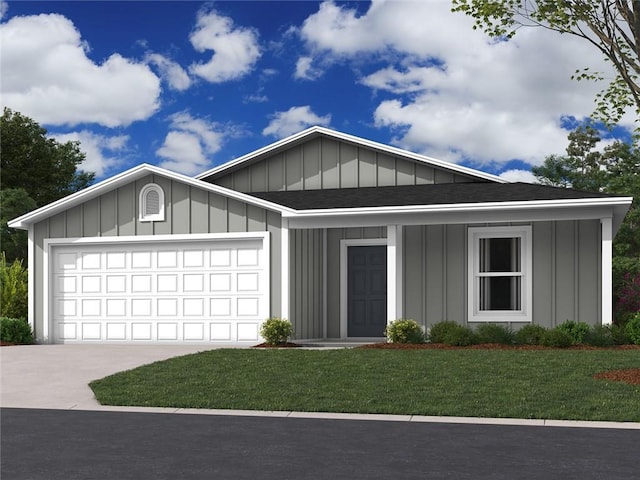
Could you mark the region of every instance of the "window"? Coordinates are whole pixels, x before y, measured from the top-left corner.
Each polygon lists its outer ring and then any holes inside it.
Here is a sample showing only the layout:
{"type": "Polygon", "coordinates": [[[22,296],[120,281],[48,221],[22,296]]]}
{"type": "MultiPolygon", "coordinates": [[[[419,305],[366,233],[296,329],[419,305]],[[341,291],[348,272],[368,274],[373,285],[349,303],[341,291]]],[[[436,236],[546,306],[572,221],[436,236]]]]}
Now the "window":
{"type": "Polygon", "coordinates": [[[141,190],[139,199],[140,221],[164,221],[164,193],[161,187],[156,184],[151,183],[144,186],[141,190]]]}
{"type": "Polygon", "coordinates": [[[532,290],[531,273],[532,269],[531,236],[531,226],[497,227],[469,228],[469,256],[468,260],[469,270],[469,321],[485,321],[504,322],[508,321],[531,322],[531,304],[532,290]]]}

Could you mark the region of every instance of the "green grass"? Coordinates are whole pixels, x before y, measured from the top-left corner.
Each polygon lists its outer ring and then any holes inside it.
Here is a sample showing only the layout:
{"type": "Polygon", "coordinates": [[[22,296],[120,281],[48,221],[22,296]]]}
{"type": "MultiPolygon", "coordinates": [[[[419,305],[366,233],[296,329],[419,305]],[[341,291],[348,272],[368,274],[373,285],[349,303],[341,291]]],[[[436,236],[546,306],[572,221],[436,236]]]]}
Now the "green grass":
{"type": "Polygon", "coordinates": [[[640,386],[593,379],[594,374],[605,370],[640,367],[640,350],[601,350],[585,351],[545,350],[530,351],[512,350],[392,350],[370,349],[316,350],[275,349],[271,350],[225,349],[208,351],[158,362],[92,382],[91,387],[101,404],[193,408],[312,411],[553,419],[628,421],[640,422],[640,386]]]}

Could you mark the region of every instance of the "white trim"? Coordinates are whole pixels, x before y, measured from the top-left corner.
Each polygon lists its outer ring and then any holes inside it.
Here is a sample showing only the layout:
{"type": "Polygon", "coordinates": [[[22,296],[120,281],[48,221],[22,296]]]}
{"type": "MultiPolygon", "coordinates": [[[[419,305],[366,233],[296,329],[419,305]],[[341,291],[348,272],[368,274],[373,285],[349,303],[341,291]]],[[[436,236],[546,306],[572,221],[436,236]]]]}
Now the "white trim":
{"type": "Polygon", "coordinates": [[[528,209],[525,204],[512,210],[490,209],[484,209],[480,206],[476,209],[465,211],[452,210],[413,212],[389,212],[383,213],[373,212],[350,216],[346,215],[332,215],[307,217],[303,215],[289,218],[290,228],[339,228],[376,226],[392,224],[415,225],[475,224],[484,223],[522,222],[574,220],[594,220],[613,215],[615,228],[616,219],[620,219],[615,211],[618,206],[597,206],[567,207],[548,209],[528,209]]]}
{"type": "Polygon", "coordinates": [[[271,316],[271,282],[270,278],[271,274],[271,258],[270,243],[271,236],[270,232],[266,231],[264,233],[262,244],[262,250],[261,255],[264,257],[260,259],[260,265],[262,265],[264,274],[262,277],[261,288],[260,292],[266,292],[264,300],[264,311],[267,317],[263,319],[265,320],[271,316]]]}
{"type": "Polygon", "coordinates": [[[468,251],[467,255],[468,275],[467,309],[468,313],[467,322],[532,322],[533,293],[532,288],[532,253],[533,249],[532,242],[532,226],[498,226],[494,227],[468,227],[468,251]],[[521,237],[521,271],[522,285],[521,309],[517,311],[487,311],[479,312],[478,307],[478,284],[476,280],[478,268],[479,239],[484,238],[504,238],[507,237],[521,237]]]}
{"type": "MultiPolygon", "coordinates": [[[[348,339],[348,263],[348,246],[375,246],[388,244],[387,238],[380,238],[378,239],[344,239],[340,240],[340,335],[341,339],[348,339]]],[[[389,286],[387,286],[387,292],[389,292],[389,286]]],[[[387,306],[389,303],[387,298],[387,306]]]]}
{"type": "Polygon", "coordinates": [[[289,319],[290,293],[290,244],[288,221],[283,218],[281,222],[281,309],[280,318],[289,319]]]}
{"type": "Polygon", "coordinates": [[[319,126],[313,126],[307,129],[280,140],[219,166],[199,174],[194,178],[199,179],[208,177],[274,152],[278,150],[316,136],[321,135],[383,152],[393,156],[404,158],[458,173],[464,174],[498,183],[509,183],[503,178],[490,174],[405,150],[344,133],[319,126]]]}
{"type": "Polygon", "coordinates": [[[601,323],[604,325],[610,325],[613,321],[612,314],[613,310],[612,287],[613,278],[612,277],[612,245],[613,241],[612,226],[612,220],[610,217],[600,219],[601,227],[601,235],[602,241],[601,249],[602,275],[601,279],[602,283],[601,302],[601,323]]]}
{"type": "Polygon", "coordinates": [[[466,212],[489,211],[497,210],[502,211],[529,209],[548,209],[574,207],[590,207],[607,206],[630,205],[634,197],[612,197],[610,198],[593,198],[550,200],[515,201],[507,202],[486,202],[443,204],[366,207],[348,208],[338,208],[294,210],[290,212],[283,212],[283,216],[296,218],[319,217],[334,216],[332,217],[345,216],[376,215],[388,213],[400,214],[415,213],[437,213],[442,212],[449,213],[462,211],[466,212]]]}
{"type": "Polygon", "coordinates": [[[45,246],[45,250],[47,245],[72,244],[99,244],[122,243],[137,243],[153,241],[154,242],[169,242],[232,239],[238,238],[241,239],[263,239],[269,236],[269,231],[259,231],[255,232],[234,232],[216,233],[194,234],[176,234],[120,236],[98,237],[57,238],[48,238],[44,240],[45,246]]]}
{"type": "Polygon", "coordinates": [[[389,323],[403,317],[403,226],[397,224],[393,225],[387,225],[387,323],[389,323]]]}
{"type": "Polygon", "coordinates": [[[34,226],[30,225],[28,229],[27,251],[28,253],[27,264],[28,282],[27,317],[28,322],[38,341],[44,341],[43,337],[40,333],[35,331],[35,253],[34,230],[34,226]]]}
{"type": "Polygon", "coordinates": [[[161,186],[155,183],[148,183],[140,190],[138,202],[139,214],[139,221],[142,222],[164,221],[165,217],[165,198],[164,191],[161,186]],[[147,214],[147,196],[150,191],[154,191],[158,194],[159,200],[159,212],[156,214],[147,214]]]}
{"type": "Polygon", "coordinates": [[[270,231],[260,232],[241,232],[206,234],[151,235],[112,237],[59,238],[45,239],[43,249],[43,273],[41,282],[43,293],[43,335],[42,342],[47,343],[53,343],[54,336],[49,333],[52,328],[53,317],[50,313],[50,290],[52,285],[51,272],[51,261],[50,254],[52,248],[60,246],[77,245],[91,245],[138,244],[146,242],[161,243],[196,242],[234,239],[247,240],[262,240],[262,254],[267,256],[261,259],[264,272],[262,287],[266,293],[264,311],[270,316],[270,265],[271,261],[270,250],[270,231]]]}

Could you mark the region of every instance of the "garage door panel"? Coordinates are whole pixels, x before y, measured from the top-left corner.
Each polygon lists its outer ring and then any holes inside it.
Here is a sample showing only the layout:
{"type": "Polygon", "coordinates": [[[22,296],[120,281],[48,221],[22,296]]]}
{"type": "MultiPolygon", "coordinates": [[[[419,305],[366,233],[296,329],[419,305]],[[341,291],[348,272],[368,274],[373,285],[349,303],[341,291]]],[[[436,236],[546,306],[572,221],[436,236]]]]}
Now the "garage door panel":
{"type": "Polygon", "coordinates": [[[268,284],[264,282],[266,257],[262,249],[263,239],[220,240],[164,243],[155,246],[134,244],[122,245],[98,244],[77,246],[69,245],[52,245],[52,278],[50,298],[54,338],[55,342],[108,342],[113,341],[158,342],[259,341],[259,325],[267,316],[268,284]]]}

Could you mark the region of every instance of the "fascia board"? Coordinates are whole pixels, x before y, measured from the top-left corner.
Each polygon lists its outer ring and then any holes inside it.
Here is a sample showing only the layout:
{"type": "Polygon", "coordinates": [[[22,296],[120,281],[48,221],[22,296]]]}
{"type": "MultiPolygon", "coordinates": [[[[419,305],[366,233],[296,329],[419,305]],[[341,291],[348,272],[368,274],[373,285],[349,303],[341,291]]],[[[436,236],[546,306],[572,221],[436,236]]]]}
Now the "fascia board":
{"type": "Polygon", "coordinates": [[[610,207],[575,208],[568,207],[556,209],[509,210],[447,211],[434,212],[380,213],[375,215],[310,217],[290,218],[286,219],[292,229],[315,228],[371,227],[392,224],[411,225],[479,224],[491,223],[578,220],[590,220],[611,217],[612,213],[610,207]]]}
{"type": "Polygon", "coordinates": [[[505,211],[514,210],[521,210],[548,209],[574,207],[628,206],[633,202],[633,197],[613,197],[609,198],[548,200],[536,201],[499,202],[424,205],[394,206],[376,207],[296,210],[292,213],[288,212],[282,214],[285,218],[302,218],[332,216],[358,216],[391,213],[398,214],[411,213],[468,212],[499,210],[505,211]]]}
{"type": "Polygon", "coordinates": [[[398,148],[340,132],[323,127],[315,126],[264,147],[198,175],[194,178],[200,179],[217,174],[258,157],[299,141],[314,134],[322,134],[335,139],[344,141],[387,153],[391,155],[405,158],[429,165],[438,167],[498,183],[507,183],[509,182],[497,176],[466,167],[458,165],[398,148]]]}
{"type": "Polygon", "coordinates": [[[8,222],[8,226],[12,228],[25,229],[31,224],[74,206],[87,201],[109,191],[119,187],[145,175],[147,170],[151,166],[147,164],[142,164],[98,183],[27,213],[8,222]]]}
{"type": "Polygon", "coordinates": [[[208,170],[193,177],[198,180],[218,173],[231,168],[235,166],[249,161],[255,158],[266,154],[292,143],[294,143],[302,139],[315,133],[321,127],[312,127],[280,140],[244,155],[240,157],[208,170]]]}
{"type": "Polygon", "coordinates": [[[147,164],[142,164],[89,187],[16,218],[7,223],[10,228],[27,229],[29,225],[97,197],[147,175],[153,174],[190,185],[203,190],[219,194],[230,198],[281,213],[291,213],[292,209],[233,190],[217,185],[206,183],[187,176],[166,170],[159,167],[147,164]]]}

